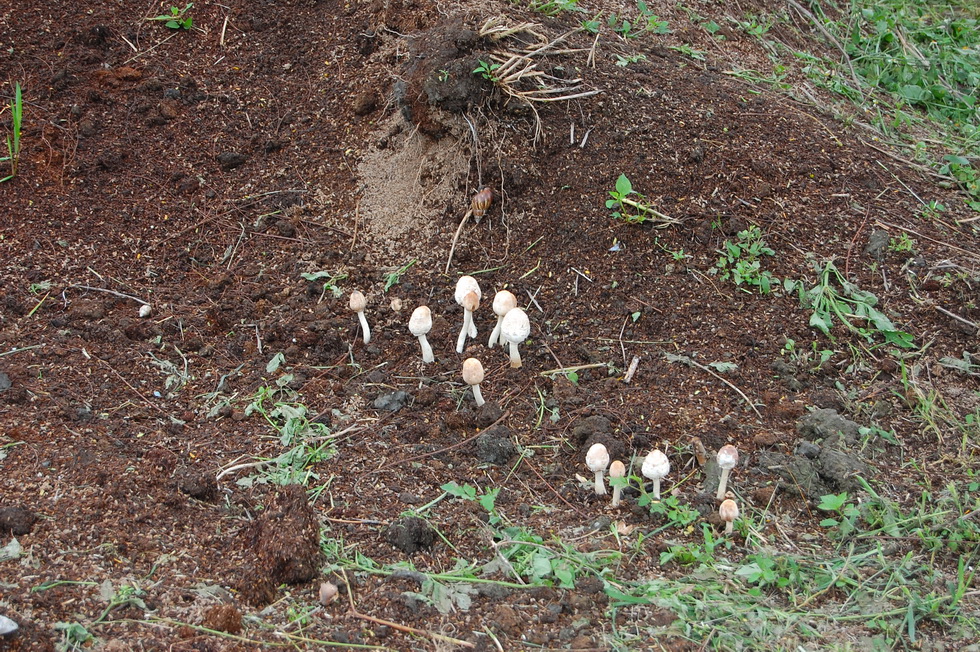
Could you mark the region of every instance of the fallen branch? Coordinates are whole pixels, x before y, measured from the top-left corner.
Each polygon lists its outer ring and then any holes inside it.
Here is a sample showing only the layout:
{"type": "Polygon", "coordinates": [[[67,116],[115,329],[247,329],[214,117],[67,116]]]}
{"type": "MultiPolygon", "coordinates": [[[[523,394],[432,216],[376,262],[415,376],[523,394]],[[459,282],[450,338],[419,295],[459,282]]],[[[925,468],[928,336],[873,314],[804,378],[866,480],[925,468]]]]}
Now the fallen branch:
{"type": "Polygon", "coordinates": [[[439,641],[466,648],[474,649],[475,645],[469,642],[433,632],[399,624],[391,621],[364,614],[357,610],[354,603],[352,586],[347,577],[345,569],[340,569],[347,587],[347,593],[351,615],[358,619],[388,627],[401,632],[423,636],[427,637],[435,641],[439,641]]]}
{"type": "Polygon", "coordinates": [[[472,210],[468,210],[464,215],[454,235],[444,271],[448,274],[458,239],[465,224],[472,214],[472,210]]]}

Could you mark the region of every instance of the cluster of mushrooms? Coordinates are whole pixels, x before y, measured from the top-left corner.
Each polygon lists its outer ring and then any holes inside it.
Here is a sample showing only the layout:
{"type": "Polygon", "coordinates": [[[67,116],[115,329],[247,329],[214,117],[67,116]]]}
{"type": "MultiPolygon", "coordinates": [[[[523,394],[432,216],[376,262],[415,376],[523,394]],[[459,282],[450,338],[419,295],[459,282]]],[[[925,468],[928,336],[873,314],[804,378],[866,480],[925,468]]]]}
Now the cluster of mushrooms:
{"type": "MultiPolygon", "coordinates": [[[[508,290],[500,290],[495,294],[492,307],[496,317],[496,324],[489,337],[488,347],[492,348],[497,344],[509,346],[510,367],[517,368],[523,366],[518,346],[526,340],[530,332],[530,323],[526,312],[517,306],[517,297],[508,290]]],[[[456,351],[462,355],[467,338],[476,338],[477,330],[473,315],[479,307],[482,296],[480,285],[474,277],[465,275],[458,279],[454,292],[455,302],[463,308],[463,323],[456,342],[456,351]]],[[[426,337],[433,326],[432,314],[428,306],[423,305],[414,309],[408,323],[409,332],[419,340],[423,363],[432,363],[435,355],[426,337]]],[[[484,378],[484,369],[480,360],[470,357],[463,362],[462,371],[463,380],[472,388],[473,396],[477,406],[482,406],[484,402],[480,386],[484,378]]],[[[349,308],[356,313],[362,332],[365,345],[371,341],[371,331],[365,315],[366,298],[360,291],[353,291],[350,296],[349,308]]]]}
{"type": "MultiPolygon", "coordinates": [[[[730,472],[738,463],[738,451],[733,445],[729,444],[721,447],[717,455],[717,460],[721,473],[716,499],[720,501],[719,515],[726,524],[725,535],[731,535],[733,531],[733,524],[739,515],[739,510],[731,494],[726,492],[730,472]]],[[[604,473],[608,467],[610,479],[620,479],[626,477],[626,468],[623,462],[616,460],[610,466],[610,457],[605,446],[600,443],[595,443],[589,449],[586,455],[586,465],[595,475],[595,494],[605,496],[604,473]]],[[[660,492],[661,480],[666,477],[670,470],[670,461],[660,449],[655,449],[645,457],[641,466],[642,475],[653,482],[653,498],[660,501],[660,492]]],[[[622,483],[616,483],[613,488],[612,507],[620,506],[622,483]]]]}

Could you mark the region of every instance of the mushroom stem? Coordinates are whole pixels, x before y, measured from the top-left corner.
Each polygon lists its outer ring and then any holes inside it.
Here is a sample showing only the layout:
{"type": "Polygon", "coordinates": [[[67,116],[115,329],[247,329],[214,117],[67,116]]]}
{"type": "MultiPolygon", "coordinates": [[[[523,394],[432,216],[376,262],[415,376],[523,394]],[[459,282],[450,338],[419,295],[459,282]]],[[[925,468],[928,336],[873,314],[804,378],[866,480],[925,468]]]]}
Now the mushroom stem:
{"type": "Polygon", "coordinates": [[[366,345],[370,342],[371,338],[371,331],[369,326],[365,315],[363,310],[357,312],[358,319],[363,333],[363,341],[366,345]]]}
{"type": "Polygon", "coordinates": [[[661,499],[660,486],[660,479],[658,478],[653,480],[653,491],[654,499],[659,501],[661,499]]]}
{"type": "Polygon", "coordinates": [[[595,493],[598,495],[603,495],[607,494],[604,482],[604,475],[602,470],[597,470],[599,471],[595,471],[595,493]]]}
{"type": "Polygon", "coordinates": [[[613,489],[612,499],[611,506],[614,507],[618,507],[620,503],[621,499],[621,487],[615,486],[613,489]]]}
{"type": "Polygon", "coordinates": [[[509,343],[510,366],[513,368],[518,368],[522,367],[522,360],[518,350],[518,344],[514,342],[509,343]]]}
{"type": "Polygon", "coordinates": [[[423,363],[430,363],[434,361],[434,355],[431,347],[427,340],[426,336],[423,334],[418,336],[419,341],[422,353],[422,357],[423,363]]]}
{"type": "Polygon", "coordinates": [[[477,407],[483,406],[485,402],[482,393],[479,383],[471,386],[474,399],[477,407]]]}
{"type": "Polygon", "coordinates": [[[457,339],[456,349],[457,353],[463,353],[466,338],[468,334],[469,324],[472,318],[471,314],[468,310],[464,310],[464,314],[463,325],[457,339]]]}
{"type": "Polygon", "coordinates": [[[733,532],[733,527],[734,521],[729,520],[731,521],[726,521],[725,531],[724,531],[726,535],[731,535],[733,532]]]}
{"type": "Polygon", "coordinates": [[[490,335],[488,343],[488,348],[493,348],[499,340],[501,330],[502,316],[498,316],[496,324],[490,335]]]}
{"type": "Polygon", "coordinates": [[[721,500],[724,499],[728,479],[731,469],[723,468],[721,471],[721,475],[720,479],[719,486],[716,496],[717,500],[721,500]]]}

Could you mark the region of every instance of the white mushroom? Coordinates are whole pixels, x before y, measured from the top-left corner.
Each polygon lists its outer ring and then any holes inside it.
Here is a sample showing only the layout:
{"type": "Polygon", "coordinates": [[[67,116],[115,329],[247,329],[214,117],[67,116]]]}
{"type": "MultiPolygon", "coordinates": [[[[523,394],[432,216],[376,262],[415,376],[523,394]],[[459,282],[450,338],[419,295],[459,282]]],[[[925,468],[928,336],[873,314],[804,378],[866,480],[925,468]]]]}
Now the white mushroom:
{"type": "Polygon", "coordinates": [[[717,460],[718,464],[721,469],[721,475],[718,490],[716,496],[716,500],[722,500],[725,496],[728,478],[731,471],[737,464],[738,460],[738,451],[733,445],[729,445],[722,446],[717,455],[717,460]]]}
{"type": "Polygon", "coordinates": [[[432,327],[432,319],[430,309],[426,306],[419,306],[413,312],[409,321],[409,329],[413,336],[417,337],[422,351],[422,359],[423,363],[430,363],[434,361],[434,355],[430,345],[427,340],[426,336],[430,331],[432,327]]]}
{"type": "Polygon", "coordinates": [[[477,330],[473,318],[473,312],[478,308],[482,293],[478,283],[472,276],[463,275],[458,279],[454,295],[456,303],[464,308],[463,325],[457,343],[457,352],[462,353],[466,337],[476,338],[477,330]]]}
{"type": "Polygon", "coordinates": [[[500,337],[501,341],[509,343],[510,366],[513,368],[518,368],[522,366],[522,360],[518,350],[518,345],[524,342],[530,333],[530,325],[529,320],[525,312],[520,308],[512,308],[505,316],[501,323],[501,328],[500,337]]]}
{"type": "Polygon", "coordinates": [[[612,462],[609,469],[610,483],[613,487],[613,493],[611,507],[618,507],[621,500],[622,485],[618,482],[613,482],[613,480],[620,480],[625,478],[626,472],[625,466],[622,461],[617,460],[612,462]]]}
{"type": "Polygon", "coordinates": [[[484,379],[484,369],[481,362],[475,358],[468,358],[463,362],[462,369],[462,375],[464,382],[471,386],[475,402],[478,407],[482,406],[485,402],[482,395],[480,384],[484,379]]]}
{"type": "Polygon", "coordinates": [[[668,459],[664,453],[657,449],[655,449],[646,457],[642,465],[641,470],[643,476],[653,481],[654,499],[660,500],[660,486],[661,480],[670,472],[670,464],[668,459]]]}
{"type": "Polygon", "coordinates": [[[733,532],[733,522],[739,517],[739,508],[733,499],[726,499],[721,504],[719,508],[719,514],[726,524],[725,529],[725,534],[730,536],[733,532]]]}
{"type": "Polygon", "coordinates": [[[517,306],[517,300],[515,295],[507,290],[501,290],[495,294],[492,306],[493,311],[497,318],[496,324],[490,336],[488,344],[488,348],[493,348],[500,338],[501,323],[504,317],[509,311],[517,306]]]}
{"type": "Polygon", "coordinates": [[[610,458],[606,448],[602,443],[595,443],[589,449],[586,456],[586,463],[588,467],[595,475],[595,494],[602,495],[606,494],[603,475],[610,462],[610,458]]]}
{"type": "Polygon", "coordinates": [[[356,290],[351,293],[349,304],[351,310],[357,314],[363,334],[363,340],[366,345],[371,341],[371,332],[364,312],[366,307],[366,298],[361,292],[356,290]]]}

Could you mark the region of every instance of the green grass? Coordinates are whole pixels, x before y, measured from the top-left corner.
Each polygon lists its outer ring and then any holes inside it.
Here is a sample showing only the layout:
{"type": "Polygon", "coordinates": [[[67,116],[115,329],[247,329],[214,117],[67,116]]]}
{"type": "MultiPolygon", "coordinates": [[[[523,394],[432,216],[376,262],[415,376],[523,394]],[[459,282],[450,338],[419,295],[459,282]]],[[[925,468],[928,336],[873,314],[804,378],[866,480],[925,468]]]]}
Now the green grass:
{"type": "Polygon", "coordinates": [[[5,162],[10,166],[10,175],[0,179],[0,183],[13,179],[18,172],[21,149],[21,135],[23,119],[23,102],[22,91],[20,83],[15,84],[15,93],[8,106],[11,120],[11,133],[6,136],[7,156],[0,158],[0,162],[5,162]]]}

